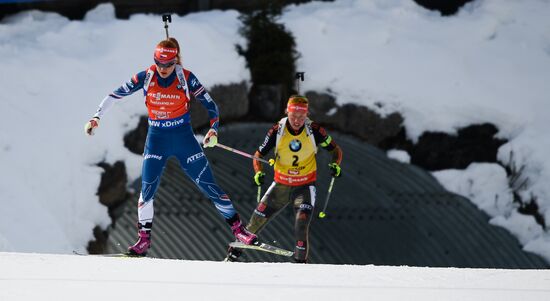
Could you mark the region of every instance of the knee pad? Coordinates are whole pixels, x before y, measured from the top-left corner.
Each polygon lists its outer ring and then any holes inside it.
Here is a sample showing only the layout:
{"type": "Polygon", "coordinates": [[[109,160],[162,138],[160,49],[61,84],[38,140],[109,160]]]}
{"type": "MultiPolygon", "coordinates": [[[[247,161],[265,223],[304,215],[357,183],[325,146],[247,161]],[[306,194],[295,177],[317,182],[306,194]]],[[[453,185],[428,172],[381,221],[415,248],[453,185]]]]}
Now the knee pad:
{"type": "Polygon", "coordinates": [[[269,218],[273,214],[275,210],[273,208],[269,207],[264,203],[260,202],[256,208],[255,207],[254,213],[261,217],[265,218],[269,218]]]}
{"type": "Polygon", "coordinates": [[[309,204],[305,203],[303,203],[299,205],[297,209],[297,217],[296,215],[297,220],[307,220],[311,214],[313,210],[313,206],[309,204]]]}

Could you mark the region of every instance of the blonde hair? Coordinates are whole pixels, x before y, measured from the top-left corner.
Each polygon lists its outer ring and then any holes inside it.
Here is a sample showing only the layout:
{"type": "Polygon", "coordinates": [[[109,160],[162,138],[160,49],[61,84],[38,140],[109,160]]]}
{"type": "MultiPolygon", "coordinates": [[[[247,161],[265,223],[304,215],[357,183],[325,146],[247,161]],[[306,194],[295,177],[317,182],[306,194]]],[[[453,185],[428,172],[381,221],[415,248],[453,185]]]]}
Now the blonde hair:
{"type": "Polygon", "coordinates": [[[163,47],[172,48],[176,48],[177,50],[177,58],[176,63],[180,65],[181,65],[181,57],[180,53],[181,53],[179,44],[177,40],[175,38],[171,37],[170,38],[163,40],[157,44],[157,48],[159,46],[163,47]]]}
{"type": "Polygon", "coordinates": [[[308,105],[308,100],[305,96],[299,95],[291,95],[288,100],[288,104],[304,104],[308,105]]]}
{"type": "Polygon", "coordinates": [[[286,115],[290,112],[303,112],[307,114],[308,114],[308,100],[305,96],[299,95],[293,95],[289,97],[285,111],[286,115]]]}

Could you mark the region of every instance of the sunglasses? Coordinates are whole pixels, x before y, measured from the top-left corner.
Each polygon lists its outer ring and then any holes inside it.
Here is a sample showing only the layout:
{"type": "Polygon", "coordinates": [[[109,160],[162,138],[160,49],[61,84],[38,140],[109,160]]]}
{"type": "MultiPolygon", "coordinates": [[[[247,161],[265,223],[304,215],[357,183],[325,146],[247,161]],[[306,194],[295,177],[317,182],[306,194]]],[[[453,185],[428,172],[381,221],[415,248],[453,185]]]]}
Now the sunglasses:
{"type": "Polygon", "coordinates": [[[177,62],[173,61],[168,63],[162,63],[157,60],[154,60],[156,65],[159,67],[164,68],[168,68],[173,66],[177,62]]]}

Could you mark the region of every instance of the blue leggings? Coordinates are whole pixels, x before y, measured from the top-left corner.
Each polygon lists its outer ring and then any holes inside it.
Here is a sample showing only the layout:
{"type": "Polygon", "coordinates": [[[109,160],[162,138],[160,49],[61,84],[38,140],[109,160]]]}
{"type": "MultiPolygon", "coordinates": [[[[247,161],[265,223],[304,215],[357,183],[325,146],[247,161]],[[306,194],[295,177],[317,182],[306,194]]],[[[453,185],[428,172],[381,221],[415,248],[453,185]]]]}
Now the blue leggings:
{"type": "Polygon", "coordinates": [[[197,141],[189,123],[179,127],[166,129],[150,126],[145,144],[144,157],[142,171],[142,185],[140,198],[138,204],[138,216],[140,227],[151,228],[147,223],[152,223],[154,212],[153,207],[154,197],[156,192],[167,160],[170,156],[174,156],[179,160],[182,170],[213,203],[220,214],[227,220],[235,216],[236,212],[230,199],[220,187],[216,184],[208,161],[200,145],[197,141]]]}

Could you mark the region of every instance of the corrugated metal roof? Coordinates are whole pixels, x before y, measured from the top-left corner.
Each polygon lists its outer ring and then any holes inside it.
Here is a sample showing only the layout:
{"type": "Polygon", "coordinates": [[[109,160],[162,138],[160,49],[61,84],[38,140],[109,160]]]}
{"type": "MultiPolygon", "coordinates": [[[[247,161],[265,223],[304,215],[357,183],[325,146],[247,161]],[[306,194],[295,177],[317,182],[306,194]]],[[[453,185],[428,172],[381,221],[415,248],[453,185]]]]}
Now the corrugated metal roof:
{"type": "MultiPolygon", "coordinates": [[[[539,257],[523,251],[517,240],[504,229],[490,225],[488,216],[479,210],[468,200],[445,190],[429,173],[415,166],[388,159],[383,151],[351,137],[332,132],[333,136],[344,150],[343,176],[336,181],[324,219],[314,218],[310,229],[310,263],[402,265],[443,267],[530,268],[548,268],[549,264],[539,257]]],[[[149,255],[154,257],[196,260],[222,260],[225,256],[226,244],[233,239],[228,227],[210,202],[198,190],[180,169],[176,160],[171,158],[167,166],[156,198],[152,248],[149,255]]],[[[212,165],[217,182],[229,195],[243,218],[247,221],[256,203],[256,189],[251,180],[253,173],[251,160],[218,148],[204,150],[212,165]]],[[[219,142],[252,153],[260,143],[271,124],[236,124],[222,126],[219,142]]],[[[131,199],[110,232],[108,252],[122,252],[136,240],[136,199],[131,199]]],[[[271,221],[260,235],[262,240],[287,249],[293,249],[293,210],[288,206],[278,217],[271,221]]],[[[323,208],[330,176],[328,170],[329,154],[321,150],[318,157],[319,176],[316,215],[323,208]]],[[[261,252],[247,251],[243,257],[244,261],[287,261],[289,259],[261,252]]],[[[268,172],[267,180],[273,176],[268,172]]]]}

